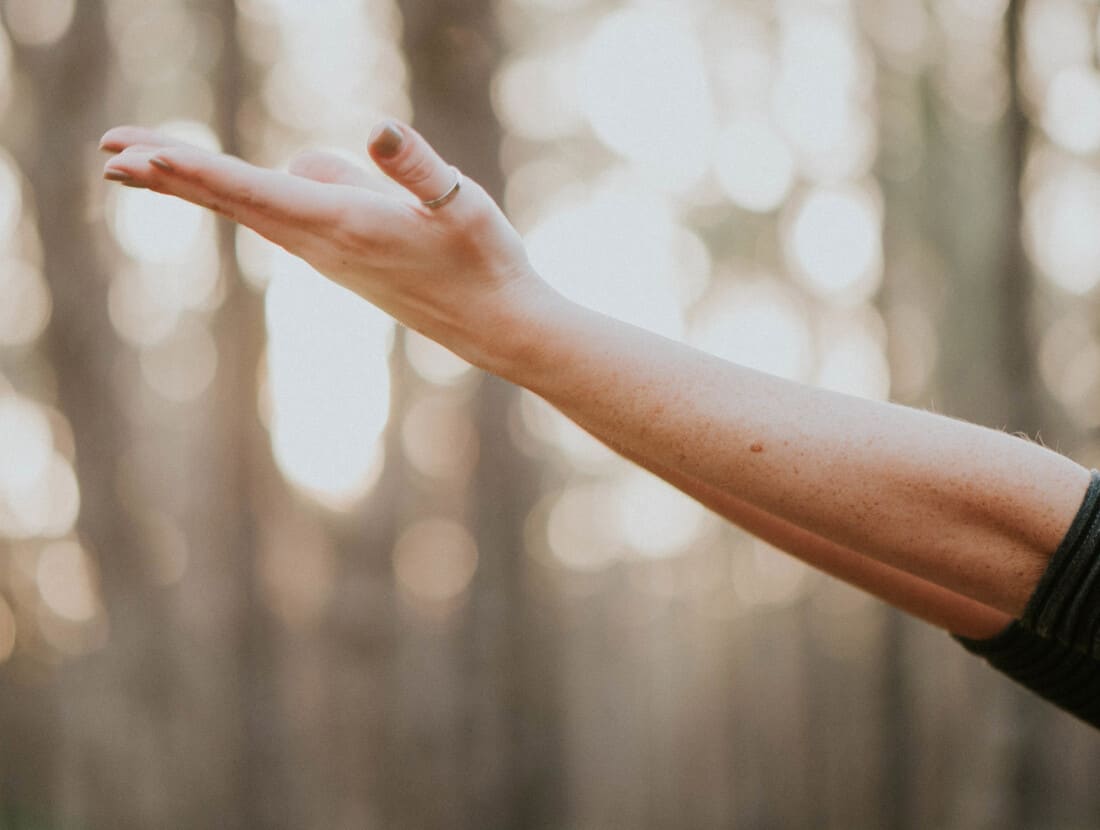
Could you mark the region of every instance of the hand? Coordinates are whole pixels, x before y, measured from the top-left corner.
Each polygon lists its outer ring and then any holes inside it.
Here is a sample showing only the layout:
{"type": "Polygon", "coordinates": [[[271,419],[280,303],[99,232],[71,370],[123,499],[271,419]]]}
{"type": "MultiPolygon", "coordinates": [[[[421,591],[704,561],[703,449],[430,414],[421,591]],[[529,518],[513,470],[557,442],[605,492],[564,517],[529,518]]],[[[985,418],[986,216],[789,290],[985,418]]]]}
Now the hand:
{"type": "Polygon", "coordinates": [[[434,210],[420,203],[444,194],[454,184],[454,172],[413,128],[393,121],[376,126],[369,141],[369,154],[382,170],[416,198],[400,199],[367,189],[365,172],[335,155],[311,151],[296,158],[286,173],[260,168],[226,155],[205,151],[142,128],[117,127],[104,134],[100,148],[115,154],[105,166],[104,178],[182,198],[246,225],[408,325],[483,366],[538,303],[537,298],[551,292],[531,269],[520,237],[482,187],[464,176],[457,196],[434,210]]]}

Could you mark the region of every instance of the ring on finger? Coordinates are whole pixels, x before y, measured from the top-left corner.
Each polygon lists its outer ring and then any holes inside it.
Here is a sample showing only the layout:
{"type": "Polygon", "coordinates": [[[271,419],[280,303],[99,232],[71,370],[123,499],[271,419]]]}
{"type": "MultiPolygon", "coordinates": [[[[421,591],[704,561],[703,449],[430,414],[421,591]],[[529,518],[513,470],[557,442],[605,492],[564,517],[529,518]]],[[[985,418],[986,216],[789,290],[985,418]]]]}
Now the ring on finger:
{"type": "Polygon", "coordinates": [[[429,209],[438,209],[455,198],[459,191],[461,183],[462,175],[457,167],[452,166],[451,169],[455,176],[453,184],[440,196],[434,199],[428,200],[422,200],[422,204],[429,209]]]}

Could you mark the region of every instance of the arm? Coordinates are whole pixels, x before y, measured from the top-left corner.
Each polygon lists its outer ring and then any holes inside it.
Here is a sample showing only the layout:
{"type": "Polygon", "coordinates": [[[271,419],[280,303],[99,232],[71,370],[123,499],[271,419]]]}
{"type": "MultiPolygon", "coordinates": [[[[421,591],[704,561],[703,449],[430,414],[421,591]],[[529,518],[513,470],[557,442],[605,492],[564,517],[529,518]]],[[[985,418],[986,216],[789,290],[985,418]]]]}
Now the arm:
{"type": "Polygon", "coordinates": [[[749,506],[825,539],[1013,615],[1020,613],[1077,510],[1089,481],[1088,471],[1054,452],[1007,434],[929,413],[812,388],[734,365],[568,302],[559,296],[543,296],[538,313],[528,314],[509,348],[499,351],[492,370],[534,391],[589,431],[607,437],[621,451],[735,496],[749,506]]]}
{"type": "Polygon", "coordinates": [[[792,556],[821,571],[861,589],[895,607],[929,623],[971,640],[982,640],[1001,633],[1013,621],[1009,615],[923,579],[868,558],[752,506],[731,494],[624,450],[602,435],[595,436],[630,460],[639,464],[725,519],[792,556]]]}
{"type": "MultiPolygon", "coordinates": [[[[343,176],[293,176],[260,169],[231,158],[164,143],[145,132],[122,129],[105,135],[104,148],[122,152],[108,163],[107,177],[188,199],[245,224],[310,262],[326,275],[478,365],[535,391],[593,433],[606,436],[620,451],[724,494],[735,494],[739,503],[829,542],[1011,614],[1018,615],[1080,503],[1089,473],[1064,457],[1005,434],[903,407],[861,400],[796,384],[739,367],[570,303],[539,279],[526,260],[520,239],[484,191],[466,178],[460,196],[438,211],[347,185],[343,176]]],[[[375,134],[370,151],[380,167],[423,201],[441,195],[453,181],[449,167],[409,128],[398,125],[375,134]]]]}

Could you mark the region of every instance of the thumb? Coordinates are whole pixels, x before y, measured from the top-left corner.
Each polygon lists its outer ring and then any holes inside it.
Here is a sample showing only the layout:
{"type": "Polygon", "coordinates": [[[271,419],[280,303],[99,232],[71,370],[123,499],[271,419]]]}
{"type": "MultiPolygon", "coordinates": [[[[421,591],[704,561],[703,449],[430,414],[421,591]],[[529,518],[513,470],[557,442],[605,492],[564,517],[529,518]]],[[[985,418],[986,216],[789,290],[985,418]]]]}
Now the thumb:
{"type": "Polygon", "coordinates": [[[454,184],[454,170],[436,152],[421,135],[410,127],[393,120],[387,120],[376,126],[371,133],[368,146],[370,155],[383,172],[422,201],[431,201],[445,194],[454,184]]]}

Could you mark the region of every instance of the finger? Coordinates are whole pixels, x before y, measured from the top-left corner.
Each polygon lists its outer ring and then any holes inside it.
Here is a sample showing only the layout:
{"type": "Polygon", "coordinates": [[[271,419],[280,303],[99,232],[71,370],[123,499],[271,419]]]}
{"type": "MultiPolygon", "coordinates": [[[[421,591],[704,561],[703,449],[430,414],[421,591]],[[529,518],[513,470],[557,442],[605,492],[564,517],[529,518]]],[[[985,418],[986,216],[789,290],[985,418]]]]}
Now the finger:
{"type": "Polygon", "coordinates": [[[158,131],[142,127],[128,126],[120,126],[108,130],[103,136],[100,141],[99,149],[104,152],[117,153],[132,147],[188,147],[193,146],[181,140],[172,137],[158,131]]]}
{"type": "Polygon", "coordinates": [[[422,201],[434,200],[446,193],[454,183],[454,169],[443,160],[421,135],[410,127],[389,119],[375,127],[369,139],[369,153],[380,169],[422,201]]]}
{"type": "Polygon", "coordinates": [[[322,183],[341,184],[358,187],[367,187],[369,183],[369,174],[361,167],[331,152],[319,151],[307,151],[296,156],[289,164],[288,170],[291,174],[322,183]]]}
{"type": "Polygon", "coordinates": [[[272,221],[301,229],[328,226],[339,220],[348,203],[341,188],[333,188],[304,178],[257,167],[235,158],[190,147],[173,146],[150,151],[129,149],[110,160],[105,167],[105,176],[126,175],[132,182],[209,207],[235,220],[254,227],[261,225],[268,227],[272,221]]]}

